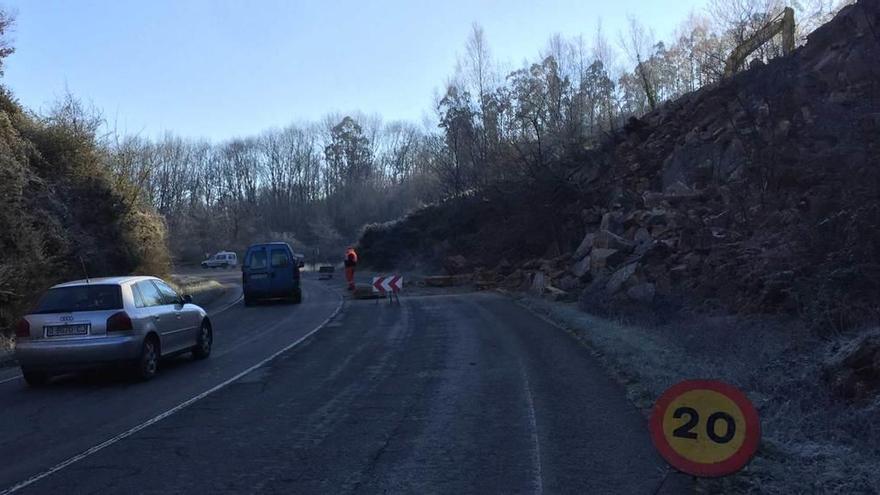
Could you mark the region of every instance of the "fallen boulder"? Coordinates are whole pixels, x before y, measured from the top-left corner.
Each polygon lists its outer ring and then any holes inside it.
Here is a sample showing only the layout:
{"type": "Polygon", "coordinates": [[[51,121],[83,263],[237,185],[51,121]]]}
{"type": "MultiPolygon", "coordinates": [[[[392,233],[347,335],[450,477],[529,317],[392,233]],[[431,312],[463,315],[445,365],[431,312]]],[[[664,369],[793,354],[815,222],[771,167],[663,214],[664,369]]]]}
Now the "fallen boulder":
{"type": "Polygon", "coordinates": [[[595,277],[599,277],[602,273],[624,261],[626,257],[626,254],[620,251],[614,249],[598,248],[594,248],[590,256],[590,273],[595,277]]]}
{"type": "Polygon", "coordinates": [[[565,291],[570,291],[577,288],[579,285],[578,280],[579,279],[571,275],[566,275],[559,280],[558,284],[559,288],[565,291]]]}
{"type": "Polygon", "coordinates": [[[635,274],[638,267],[638,263],[630,263],[615,271],[606,285],[606,289],[608,293],[613,295],[620,291],[623,287],[635,274]]]}
{"type": "Polygon", "coordinates": [[[607,230],[603,230],[596,234],[593,244],[594,248],[610,249],[620,251],[625,253],[629,253],[633,251],[635,247],[633,243],[607,230]]]}
{"type": "Polygon", "coordinates": [[[525,272],[519,269],[517,269],[509,275],[502,280],[501,285],[506,288],[511,289],[517,289],[522,287],[524,280],[525,276],[525,272]]]}
{"type": "Polygon", "coordinates": [[[626,294],[629,299],[635,302],[644,303],[652,303],[656,294],[656,286],[652,283],[642,283],[633,286],[626,290],[626,294]]]}
{"type": "Polygon", "coordinates": [[[825,368],[825,378],[836,395],[846,399],[863,399],[875,396],[880,392],[880,332],[875,331],[845,344],[837,351],[825,368]]]}
{"type": "Polygon", "coordinates": [[[451,275],[455,275],[463,273],[467,271],[468,265],[468,261],[464,256],[460,255],[455,255],[447,257],[443,265],[445,270],[451,275]]]}
{"type": "Polygon", "coordinates": [[[532,274],[530,287],[532,291],[536,292],[538,294],[542,294],[548,285],[546,277],[543,271],[537,271],[532,274]]]}
{"type": "Polygon", "coordinates": [[[594,241],[596,235],[593,233],[587,233],[584,237],[580,244],[577,248],[573,256],[574,259],[580,259],[587,255],[593,247],[594,241]]]}
{"type": "Polygon", "coordinates": [[[572,294],[564,290],[558,288],[551,285],[547,285],[544,289],[544,297],[545,297],[553,301],[564,302],[568,302],[576,300],[576,297],[572,294]]]}
{"type": "Polygon", "coordinates": [[[581,260],[576,263],[572,268],[572,272],[576,277],[581,278],[590,272],[591,266],[591,256],[584,256],[581,260]]]}
{"type": "Polygon", "coordinates": [[[647,229],[643,227],[639,227],[635,232],[634,237],[634,242],[639,246],[645,245],[651,243],[653,239],[650,233],[647,229]]]}
{"type": "Polygon", "coordinates": [[[613,211],[604,214],[601,221],[600,230],[603,230],[617,233],[618,232],[623,233],[623,224],[624,218],[622,212],[617,211],[613,211]]]}

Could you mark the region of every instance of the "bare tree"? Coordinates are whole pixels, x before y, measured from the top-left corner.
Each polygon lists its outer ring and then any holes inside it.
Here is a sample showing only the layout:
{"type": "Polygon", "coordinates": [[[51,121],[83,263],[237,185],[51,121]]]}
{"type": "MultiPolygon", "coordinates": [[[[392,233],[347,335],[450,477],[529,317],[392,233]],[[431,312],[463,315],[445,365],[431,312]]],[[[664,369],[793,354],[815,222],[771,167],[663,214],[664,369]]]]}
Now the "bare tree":
{"type": "Polygon", "coordinates": [[[656,42],[652,31],[640,23],[636,17],[630,16],[628,20],[628,30],[626,34],[621,33],[621,46],[635,65],[635,73],[640,83],[646,99],[651,110],[657,107],[657,87],[656,72],[650,60],[656,42]]]}
{"type": "Polygon", "coordinates": [[[597,78],[603,80],[607,77],[610,84],[599,84],[597,87],[601,117],[598,122],[604,122],[607,130],[613,129],[615,120],[617,116],[616,93],[613,82],[619,72],[616,68],[617,64],[617,56],[613,47],[604,34],[601,17],[597,22],[596,32],[593,47],[594,62],[591,67],[597,78]]]}
{"type": "Polygon", "coordinates": [[[463,68],[467,80],[471,84],[479,105],[482,106],[487,94],[491,91],[491,87],[495,80],[495,76],[492,67],[492,61],[490,49],[483,28],[475,22],[472,26],[470,35],[466,43],[466,57],[464,61],[463,68]]]}
{"type": "Polygon", "coordinates": [[[4,74],[4,67],[3,65],[5,58],[14,53],[15,50],[8,38],[8,34],[13,28],[15,23],[15,19],[14,15],[5,10],[0,9],[0,75],[4,74]]]}

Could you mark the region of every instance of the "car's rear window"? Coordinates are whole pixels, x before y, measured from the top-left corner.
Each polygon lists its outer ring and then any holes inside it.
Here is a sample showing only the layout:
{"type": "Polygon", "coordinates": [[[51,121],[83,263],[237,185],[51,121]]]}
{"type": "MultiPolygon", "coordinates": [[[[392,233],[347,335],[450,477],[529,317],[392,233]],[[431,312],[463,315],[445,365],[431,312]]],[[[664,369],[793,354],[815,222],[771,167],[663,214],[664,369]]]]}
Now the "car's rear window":
{"type": "Polygon", "coordinates": [[[50,289],[39,301],[35,313],[55,313],[89,311],[100,311],[118,309],[123,307],[120,287],[116,285],[85,285],[50,289]]]}

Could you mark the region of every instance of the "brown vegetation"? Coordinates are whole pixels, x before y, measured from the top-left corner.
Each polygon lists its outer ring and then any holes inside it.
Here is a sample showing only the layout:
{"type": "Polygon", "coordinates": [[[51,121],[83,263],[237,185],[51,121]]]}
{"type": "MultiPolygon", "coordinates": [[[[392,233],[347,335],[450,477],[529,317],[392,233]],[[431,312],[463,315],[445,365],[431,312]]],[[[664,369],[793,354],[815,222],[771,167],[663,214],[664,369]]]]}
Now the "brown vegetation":
{"type": "Polygon", "coordinates": [[[96,135],[99,122],[71,98],[61,102],[48,117],[31,116],[21,109],[5,89],[0,96],[0,253],[0,330],[8,332],[16,320],[40,293],[52,284],[66,280],[84,278],[85,273],[92,277],[133,273],[164,274],[168,272],[169,260],[166,248],[164,223],[150,208],[119,190],[107,168],[105,151],[96,135]]]}

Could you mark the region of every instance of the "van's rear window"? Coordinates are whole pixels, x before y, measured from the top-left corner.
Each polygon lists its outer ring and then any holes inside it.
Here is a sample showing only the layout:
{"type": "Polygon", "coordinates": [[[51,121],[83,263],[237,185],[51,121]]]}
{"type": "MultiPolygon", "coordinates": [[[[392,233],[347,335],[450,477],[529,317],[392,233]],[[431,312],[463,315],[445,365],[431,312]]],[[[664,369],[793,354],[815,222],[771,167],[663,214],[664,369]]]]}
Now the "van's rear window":
{"type": "Polygon", "coordinates": [[[116,285],[84,285],[78,286],[55,288],[51,289],[42,297],[37,306],[35,313],[55,313],[89,311],[99,311],[119,309],[123,307],[120,287],[116,285]]]}
{"type": "Polygon", "coordinates": [[[266,251],[261,248],[252,251],[249,253],[248,258],[246,265],[252,269],[262,268],[266,268],[267,262],[266,251]]]}

